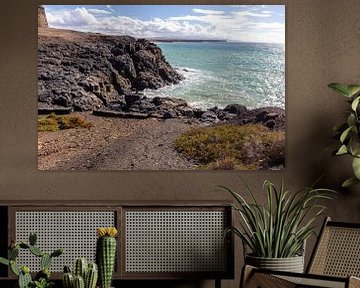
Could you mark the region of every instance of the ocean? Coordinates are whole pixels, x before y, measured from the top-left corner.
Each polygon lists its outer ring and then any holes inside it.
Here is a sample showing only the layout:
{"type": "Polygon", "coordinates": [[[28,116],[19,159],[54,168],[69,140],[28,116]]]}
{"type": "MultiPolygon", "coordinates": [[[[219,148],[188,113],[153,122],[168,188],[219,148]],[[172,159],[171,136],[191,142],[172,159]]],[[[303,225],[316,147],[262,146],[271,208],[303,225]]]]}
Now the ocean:
{"type": "Polygon", "coordinates": [[[222,108],[229,104],[241,104],[251,108],[274,106],[285,108],[285,46],[281,44],[211,42],[174,42],[170,43],[156,43],[162,50],[167,61],[181,73],[186,79],[178,84],[164,87],[157,90],[148,90],[144,92],[149,96],[166,96],[182,98],[195,107],[208,108],[216,106],[222,108]]]}

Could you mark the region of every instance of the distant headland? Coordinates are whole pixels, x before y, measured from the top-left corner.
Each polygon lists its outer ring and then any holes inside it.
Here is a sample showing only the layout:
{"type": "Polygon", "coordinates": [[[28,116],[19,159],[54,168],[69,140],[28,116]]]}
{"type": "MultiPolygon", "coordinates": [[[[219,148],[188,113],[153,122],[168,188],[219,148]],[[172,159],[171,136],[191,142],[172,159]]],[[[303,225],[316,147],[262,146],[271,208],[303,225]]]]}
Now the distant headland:
{"type": "Polygon", "coordinates": [[[167,43],[180,42],[184,42],[188,43],[191,42],[196,42],[200,43],[205,42],[217,42],[215,43],[227,42],[226,40],[214,39],[187,39],[173,38],[169,38],[155,37],[153,38],[145,38],[149,41],[154,42],[163,42],[167,43]]]}

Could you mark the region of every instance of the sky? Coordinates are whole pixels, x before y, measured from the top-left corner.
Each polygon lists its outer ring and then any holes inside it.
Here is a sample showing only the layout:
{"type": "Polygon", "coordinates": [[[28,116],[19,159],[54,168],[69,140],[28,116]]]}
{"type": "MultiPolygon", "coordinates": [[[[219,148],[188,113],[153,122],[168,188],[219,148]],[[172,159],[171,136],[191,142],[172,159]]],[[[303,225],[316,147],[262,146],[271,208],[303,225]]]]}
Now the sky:
{"type": "Polygon", "coordinates": [[[89,32],[93,32],[116,35],[128,35],[143,38],[158,38],[199,39],[212,39],[232,41],[276,43],[285,43],[285,5],[279,5],[44,5],[47,16],[49,27],[89,32]]]}

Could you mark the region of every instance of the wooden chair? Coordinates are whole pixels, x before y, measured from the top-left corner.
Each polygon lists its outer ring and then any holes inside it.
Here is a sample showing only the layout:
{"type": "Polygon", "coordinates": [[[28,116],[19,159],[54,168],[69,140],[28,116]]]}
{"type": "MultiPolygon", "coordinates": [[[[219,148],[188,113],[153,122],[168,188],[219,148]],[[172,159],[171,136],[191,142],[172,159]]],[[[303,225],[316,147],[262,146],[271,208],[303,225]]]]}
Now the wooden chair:
{"type": "Polygon", "coordinates": [[[315,287],[346,288],[353,288],[360,287],[360,224],[351,223],[333,222],[330,218],[326,218],[323,225],[305,274],[286,272],[282,272],[260,269],[247,265],[243,268],[240,287],[245,288],[266,288],[283,287],[287,288],[294,287],[315,287]]]}

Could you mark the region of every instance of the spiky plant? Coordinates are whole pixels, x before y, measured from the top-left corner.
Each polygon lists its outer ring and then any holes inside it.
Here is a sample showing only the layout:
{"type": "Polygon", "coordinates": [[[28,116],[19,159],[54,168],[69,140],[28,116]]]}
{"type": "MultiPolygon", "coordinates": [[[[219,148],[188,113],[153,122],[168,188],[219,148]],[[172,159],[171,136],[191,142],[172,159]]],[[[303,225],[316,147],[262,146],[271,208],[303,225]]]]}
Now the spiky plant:
{"type": "Polygon", "coordinates": [[[264,188],[267,194],[267,205],[263,206],[257,201],[248,185],[243,181],[246,192],[251,197],[251,202],[246,201],[241,195],[224,186],[220,187],[230,193],[235,199],[236,203],[232,206],[240,215],[239,227],[230,227],[225,230],[226,234],[232,232],[241,238],[244,244],[248,246],[252,253],[252,256],[270,258],[286,258],[301,255],[304,242],[314,232],[316,219],[324,213],[326,207],[318,204],[318,200],[325,199],[332,199],[331,195],[335,192],[328,189],[322,189],[306,188],[292,194],[284,189],[283,182],[279,190],[269,181],[264,181],[264,188]]]}
{"type": "Polygon", "coordinates": [[[114,227],[102,227],[97,229],[97,233],[98,237],[96,251],[96,259],[98,267],[99,273],[99,284],[100,288],[110,288],[111,286],[112,276],[114,269],[116,254],[116,243],[117,229],[114,227]]]}
{"type": "Polygon", "coordinates": [[[63,288],[75,288],[79,287],[88,288],[95,288],[97,283],[98,275],[98,269],[97,264],[92,262],[88,263],[87,259],[83,258],[78,258],[74,264],[74,270],[72,274],[71,270],[69,266],[64,266],[63,281],[63,288]]]}
{"type": "Polygon", "coordinates": [[[53,283],[50,279],[50,273],[49,269],[53,258],[62,255],[65,251],[62,249],[58,249],[54,251],[50,254],[48,253],[44,253],[40,248],[36,246],[37,238],[36,233],[30,233],[29,238],[29,243],[19,242],[20,243],[12,242],[8,252],[8,259],[0,257],[0,263],[5,265],[10,266],[11,271],[18,277],[18,288],[27,288],[31,287],[40,288],[45,288],[52,287],[53,283]],[[35,256],[39,257],[41,259],[40,262],[41,270],[35,275],[35,279],[32,280],[29,267],[25,265],[20,267],[16,262],[20,249],[27,250],[35,256]]]}

